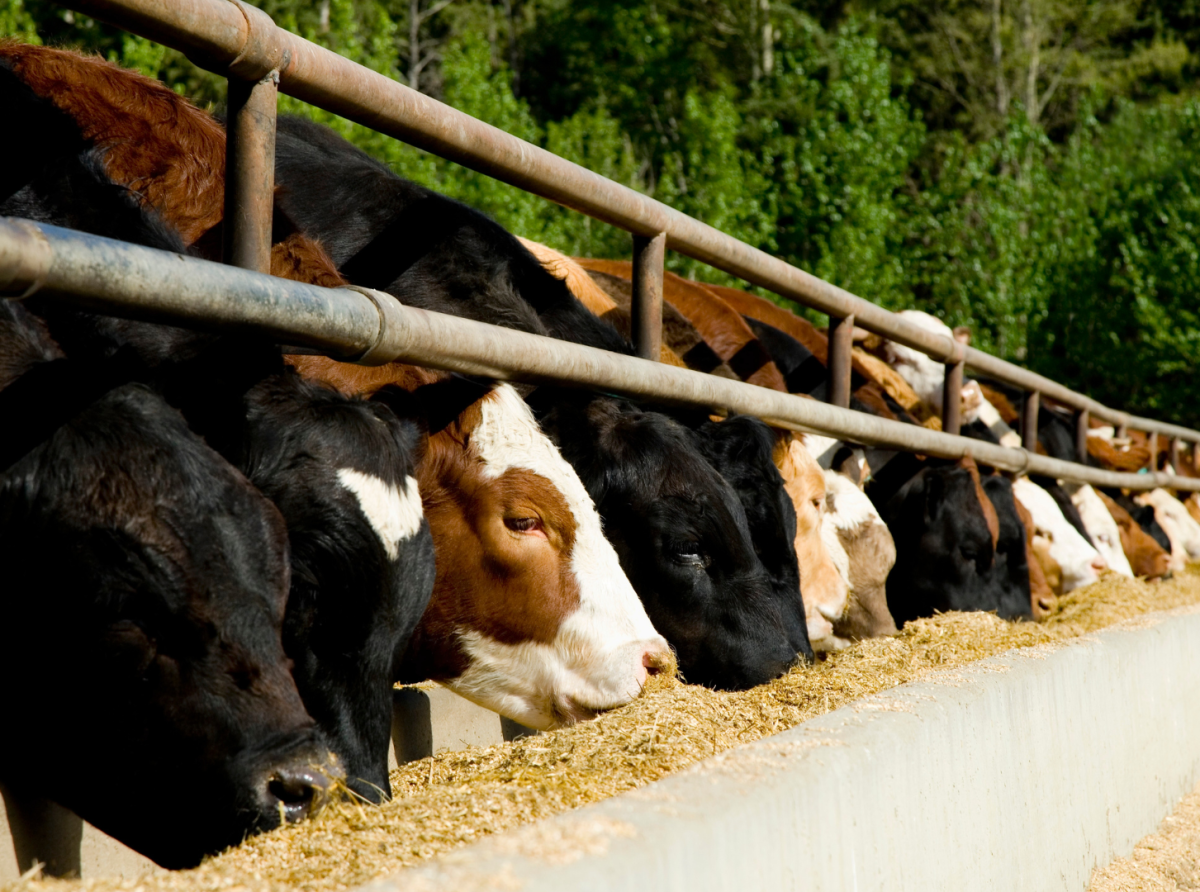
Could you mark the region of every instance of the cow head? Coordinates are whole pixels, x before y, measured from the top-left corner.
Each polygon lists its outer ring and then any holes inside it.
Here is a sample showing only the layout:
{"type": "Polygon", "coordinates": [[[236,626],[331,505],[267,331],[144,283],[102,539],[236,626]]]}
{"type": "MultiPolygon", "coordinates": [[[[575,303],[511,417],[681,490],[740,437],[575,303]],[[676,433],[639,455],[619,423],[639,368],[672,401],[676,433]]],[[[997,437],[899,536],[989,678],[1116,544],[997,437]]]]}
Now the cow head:
{"type": "Polygon", "coordinates": [[[896,560],[896,550],[893,538],[874,506],[862,491],[844,475],[826,470],[826,520],[836,531],[840,543],[846,554],[850,592],[847,608],[843,617],[833,623],[834,634],[843,642],[895,634],[896,626],[887,605],[886,584],[887,578],[896,560]]]}
{"type": "Polygon", "coordinates": [[[1154,538],[1144,531],[1131,514],[1120,504],[1104,492],[1095,492],[1118,526],[1122,549],[1128,559],[1132,573],[1137,577],[1152,579],[1161,578],[1167,575],[1170,569],[1170,555],[1154,538]]]}
{"type": "Polygon", "coordinates": [[[795,436],[783,443],[779,463],[788,493],[792,500],[797,517],[795,545],[805,603],[808,634],[815,650],[836,649],[832,623],[843,619],[847,606],[848,594],[849,562],[836,531],[828,517],[826,477],[816,459],[808,451],[807,444],[795,436]]]}
{"type": "MultiPolygon", "coordinates": [[[[702,454],[735,491],[744,510],[753,547],[767,573],[773,589],[773,599],[782,602],[798,598],[806,607],[810,591],[820,604],[828,605],[829,599],[816,582],[802,585],[797,559],[797,511],[786,482],[776,464],[776,447],[787,448],[791,442],[803,452],[803,446],[789,435],[778,440],[775,433],[760,421],[749,416],[735,416],[721,422],[708,421],[696,428],[696,443],[702,454]]],[[[834,616],[840,616],[845,603],[845,585],[841,584],[842,603],[837,607],[834,616]]]]}
{"type": "Polygon", "coordinates": [[[538,426],[530,410],[510,386],[500,384],[432,438],[419,480],[438,557],[434,595],[403,662],[404,679],[434,678],[464,696],[530,727],[549,728],[572,723],[638,697],[648,673],[671,669],[674,661],[665,640],[656,632],[604,534],[596,508],[578,476],[538,426]]]}
{"type": "Polygon", "coordinates": [[[1013,483],[1014,494],[1030,513],[1038,537],[1044,539],[1050,555],[1062,571],[1062,591],[1065,593],[1098,580],[1100,571],[1106,568],[1106,563],[1097,550],[1069,523],[1053,497],[1044,489],[1026,478],[1021,478],[1013,483]]]}
{"type": "Polygon", "coordinates": [[[388,406],[345,396],[287,372],[261,381],[246,395],[246,453],[240,464],[255,485],[279,508],[287,524],[292,563],[292,580],[282,637],[303,702],[320,727],[347,774],[348,787],[374,802],[389,792],[387,770],[396,654],[402,651],[428,604],[434,580],[434,551],[415,476],[426,443],[418,406],[406,392],[388,392],[388,406]]]}
{"type": "Polygon", "coordinates": [[[37,717],[20,732],[0,739],[0,774],[7,784],[28,785],[165,866],[184,868],[256,831],[308,814],[328,784],[329,758],[297,693],[281,643],[281,626],[288,587],[286,531],[276,509],[186,427],[180,415],[141,386],[128,385],[107,393],[0,476],[0,551],[6,571],[3,627],[24,630],[0,648],[0,672],[21,682],[0,687],[0,709],[5,715],[37,717]],[[86,757],[78,751],[79,728],[88,729],[86,757]]]}
{"type": "Polygon", "coordinates": [[[579,472],[604,517],[605,530],[653,622],[677,651],[681,670],[690,682],[737,690],[770,680],[801,658],[810,656],[802,600],[793,593],[779,599],[751,541],[745,512],[737,495],[699,452],[694,433],[663,414],[643,411],[611,398],[580,399],[569,394],[555,394],[545,421],[566,456],[579,472]]]}
{"type": "Polygon", "coordinates": [[[1029,615],[1029,595],[1027,575],[1023,583],[1009,574],[1007,563],[995,559],[1001,531],[995,508],[983,490],[975,463],[968,458],[950,465],[927,465],[901,486],[880,511],[895,539],[897,560],[888,580],[888,606],[898,623],[944,610],[997,610],[1002,617],[1029,615]]]}
{"type": "Polygon", "coordinates": [[[1134,576],[1130,562],[1122,547],[1121,530],[1112,514],[1105,505],[1099,493],[1089,485],[1082,484],[1071,487],[1071,498],[1092,541],[1105,560],[1111,570],[1125,576],[1134,576]]]}

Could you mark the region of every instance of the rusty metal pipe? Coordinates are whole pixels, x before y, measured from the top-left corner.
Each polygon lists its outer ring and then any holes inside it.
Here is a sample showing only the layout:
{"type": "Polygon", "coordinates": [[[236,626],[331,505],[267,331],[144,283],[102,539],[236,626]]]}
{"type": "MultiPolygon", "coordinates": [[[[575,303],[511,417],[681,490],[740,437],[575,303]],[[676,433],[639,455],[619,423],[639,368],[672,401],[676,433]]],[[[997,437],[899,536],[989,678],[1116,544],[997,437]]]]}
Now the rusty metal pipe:
{"type": "MultiPolygon", "coordinates": [[[[954,355],[952,339],[932,333],[848,292],[735,239],[654,200],[479,121],[275,26],[266,14],[235,0],[68,0],[66,6],[186,52],[201,67],[255,79],[275,68],[281,72],[280,89],[292,96],[646,238],[666,233],[667,247],[834,317],[855,317],[856,325],[926,353],[942,363],[954,355]]],[[[1119,425],[1130,417],[1043,377],[970,347],[963,358],[972,369],[1028,391],[1037,391],[1076,410],[1088,409],[1095,416],[1119,425]]],[[[1136,419],[1137,427],[1200,442],[1200,433],[1147,419],[1136,419]]]]}
{"type": "Polygon", "coordinates": [[[960,433],[962,424],[962,389],[964,378],[964,361],[960,360],[946,364],[943,391],[942,420],[942,430],[947,433],[956,435],[960,433]]]}
{"type": "Polygon", "coordinates": [[[385,294],[360,288],[328,289],[28,221],[0,218],[0,283],[18,280],[10,288],[28,292],[27,280],[39,283],[35,290],[96,311],[211,330],[253,330],[285,343],[315,348],[335,357],[375,363],[400,360],[463,373],[531,383],[558,382],[658,401],[751,414],[788,429],[818,432],[855,442],[953,459],[967,455],[1005,471],[1035,473],[1097,485],[1143,489],[1164,485],[1200,492],[1200,480],[1161,474],[1127,474],[1093,468],[839,408],[805,398],[697,372],[405,306],[385,294]],[[16,248],[36,245],[28,257],[22,258],[16,248]]]}
{"type": "Polygon", "coordinates": [[[1182,444],[1180,438],[1171,438],[1169,448],[1169,456],[1172,469],[1178,474],[1182,455],[1182,444]]]}
{"type": "Polygon", "coordinates": [[[224,260],[232,265],[269,274],[271,257],[278,70],[272,70],[253,83],[232,75],[228,80],[228,107],[224,223],[224,260]]]}
{"type": "Polygon", "coordinates": [[[1083,464],[1087,464],[1089,455],[1088,446],[1088,433],[1090,428],[1089,415],[1089,411],[1085,410],[1077,414],[1076,421],[1076,451],[1077,461],[1083,464]]]}
{"type": "Polygon", "coordinates": [[[1038,421],[1040,402],[1040,394],[1036,391],[1026,392],[1024,404],[1022,410],[1022,438],[1023,448],[1031,453],[1036,451],[1038,428],[1038,421]]]}
{"type": "Polygon", "coordinates": [[[850,403],[851,387],[853,332],[855,325],[855,317],[851,315],[843,318],[830,316],[828,332],[827,393],[829,405],[848,409],[850,403]]]}
{"type": "Polygon", "coordinates": [[[1151,472],[1158,470],[1158,434],[1156,430],[1149,433],[1149,443],[1150,457],[1148,467],[1151,472]]]}
{"type": "Polygon", "coordinates": [[[664,232],[652,237],[633,234],[632,294],[631,299],[631,326],[636,355],[641,358],[657,361],[660,357],[662,338],[662,311],[666,236],[664,232]]]}

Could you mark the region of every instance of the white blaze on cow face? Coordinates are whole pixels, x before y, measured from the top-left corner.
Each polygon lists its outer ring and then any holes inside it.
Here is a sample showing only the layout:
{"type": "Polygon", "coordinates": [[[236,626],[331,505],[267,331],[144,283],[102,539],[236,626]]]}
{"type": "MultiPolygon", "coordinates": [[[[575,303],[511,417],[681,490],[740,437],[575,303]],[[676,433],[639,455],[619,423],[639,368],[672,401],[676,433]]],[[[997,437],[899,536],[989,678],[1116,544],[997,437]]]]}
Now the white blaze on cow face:
{"type": "Polygon", "coordinates": [[[344,487],[354,493],[361,509],[383,544],[389,559],[394,560],[398,557],[400,542],[414,535],[419,531],[423,516],[422,505],[416,480],[410,476],[405,478],[402,488],[390,484],[377,477],[349,468],[343,468],[338,471],[338,479],[344,487]]]}
{"type": "Polygon", "coordinates": [[[1050,555],[1062,569],[1062,588],[1065,593],[1098,580],[1100,570],[1107,566],[1102,556],[1067,520],[1051,495],[1044,489],[1025,478],[1021,478],[1013,483],[1014,494],[1031,514],[1037,535],[1046,539],[1049,543],[1050,555]]]}
{"type": "Polygon", "coordinates": [[[653,626],[620,565],[615,551],[603,534],[599,514],[577,474],[541,430],[527,405],[511,387],[501,384],[482,403],[482,418],[471,434],[472,448],[484,465],[484,476],[495,479],[514,469],[530,470],[552,484],[568,505],[576,529],[567,565],[578,592],[578,606],[562,619],[551,641],[501,642],[475,629],[459,628],[459,639],[470,664],[464,673],[446,684],[458,693],[533,728],[548,729],[630,702],[641,693],[649,668],[666,669],[673,661],[669,647],[653,626]]]}
{"type": "Polygon", "coordinates": [[[1107,562],[1109,568],[1122,575],[1129,577],[1134,575],[1129,561],[1122,548],[1119,527],[1100,497],[1090,485],[1084,484],[1075,486],[1072,492],[1072,485],[1065,484],[1078,511],[1089,536],[1107,562]]]}

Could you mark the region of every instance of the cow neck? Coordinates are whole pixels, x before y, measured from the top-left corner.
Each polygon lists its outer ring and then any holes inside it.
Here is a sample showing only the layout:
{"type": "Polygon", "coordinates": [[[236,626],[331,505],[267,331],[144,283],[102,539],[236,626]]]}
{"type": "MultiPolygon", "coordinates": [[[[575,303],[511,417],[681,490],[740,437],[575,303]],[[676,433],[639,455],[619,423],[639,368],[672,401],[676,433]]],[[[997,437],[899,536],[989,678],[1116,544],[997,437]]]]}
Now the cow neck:
{"type": "Polygon", "coordinates": [[[144,375],[146,367],[131,350],[120,350],[110,358],[83,368],[65,357],[36,365],[0,393],[0,418],[4,419],[6,433],[0,445],[0,472],[6,471],[60,428],[71,421],[108,392],[144,375]]]}
{"type": "Polygon", "coordinates": [[[427,195],[401,209],[362,247],[339,268],[342,275],[355,285],[384,290],[439,244],[443,243],[457,222],[459,215],[458,208],[441,196],[427,195]]]}

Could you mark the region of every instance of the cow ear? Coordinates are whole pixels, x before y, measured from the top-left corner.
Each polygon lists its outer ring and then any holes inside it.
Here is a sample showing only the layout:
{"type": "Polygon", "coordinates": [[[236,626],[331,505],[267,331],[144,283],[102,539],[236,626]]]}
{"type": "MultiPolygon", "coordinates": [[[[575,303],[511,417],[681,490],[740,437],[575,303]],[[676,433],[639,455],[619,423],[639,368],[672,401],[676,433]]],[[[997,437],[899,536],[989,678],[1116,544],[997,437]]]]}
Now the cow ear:
{"type": "Polygon", "coordinates": [[[424,407],[416,396],[403,388],[393,385],[387,385],[372,395],[371,402],[387,406],[395,416],[399,423],[398,427],[402,431],[403,445],[410,455],[414,466],[419,465],[424,457],[428,441],[429,427],[424,407]]]}

